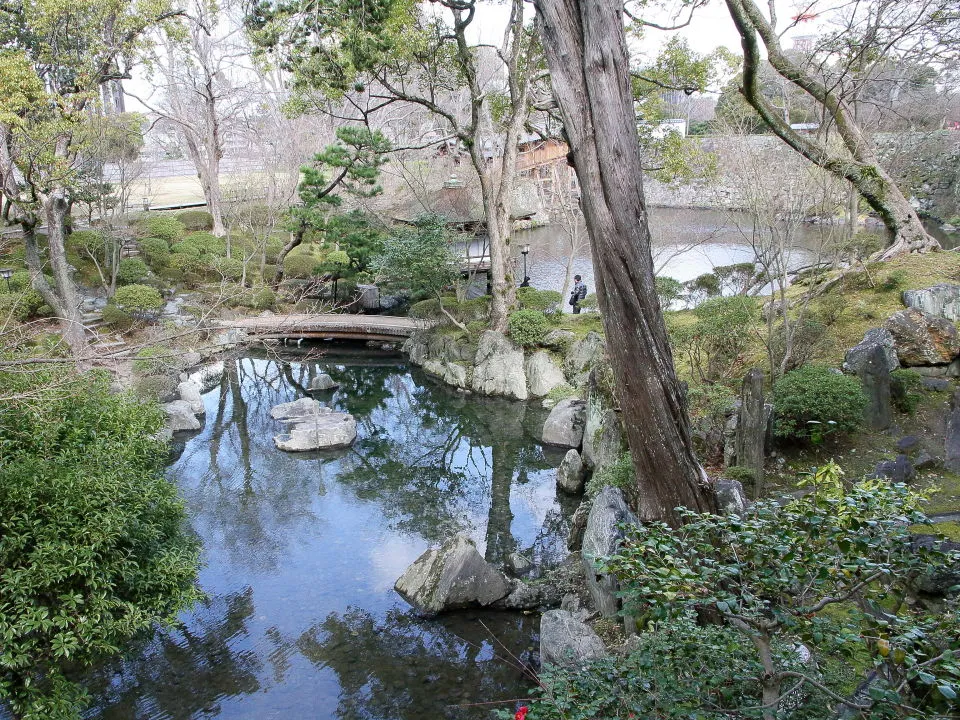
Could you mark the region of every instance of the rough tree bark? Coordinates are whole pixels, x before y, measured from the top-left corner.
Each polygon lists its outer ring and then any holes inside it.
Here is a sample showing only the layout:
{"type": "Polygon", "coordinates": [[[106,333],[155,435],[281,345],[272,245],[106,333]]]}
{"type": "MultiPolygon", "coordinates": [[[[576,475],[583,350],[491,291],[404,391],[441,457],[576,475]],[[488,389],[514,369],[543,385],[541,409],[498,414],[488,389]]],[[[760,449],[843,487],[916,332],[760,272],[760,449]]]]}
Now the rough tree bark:
{"type": "Polygon", "coordinates": [[[725,0],[741,38],[744,56],[742,95],[777,136],[807,159],[837,176],[847,179],[881,218],[893,236],[892,243],[879,257],[886,259],[906,253],[939,249],[939,243],[926,232],[914,208],[879,162],[875,151],[856,121],[852,110],[834,88],[828,86],[785,55],[780,45],[779,36],[753,0],[725,0]],[[762,62],[758,34],[767,52],[767,60],[780,75],[809,94],[832,121],[849,155],[845,157],[830,151],[824,142],[793,130],[761,92],[758,76],[762,62]]]}
{"type": "Polygon", "coordinates": [[[628,489],[628,498],[642,519],[662,519],[676,525],[680,521],[674,509],[680,505],[699,511],[715,511],[716,499],[705,473],[695,458],[682,390],[675,374],[672,355],[655,288],[648,219],[642,187],[641,152],[630,85],[629,66],[623,22],[623,5],[621,0],[534,0],[542,22],[544,44],[553,85],[571,147],[573,162],[581,187],[581,201],[591,243],[599,302],[624,423],[636,474],[636,485],[628,489]]]}

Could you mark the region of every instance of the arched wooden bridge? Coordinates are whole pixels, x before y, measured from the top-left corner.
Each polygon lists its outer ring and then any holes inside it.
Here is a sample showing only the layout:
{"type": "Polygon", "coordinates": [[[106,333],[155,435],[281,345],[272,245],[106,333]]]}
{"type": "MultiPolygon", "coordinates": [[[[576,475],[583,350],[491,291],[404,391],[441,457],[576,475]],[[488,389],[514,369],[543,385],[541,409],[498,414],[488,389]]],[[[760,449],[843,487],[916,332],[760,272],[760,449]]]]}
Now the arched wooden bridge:
{"type": "Polygon", "coordinates": [[[243,329],[251,338],[260,339],[346,339],[396,341],[403,340],[418,331],[429,328],[432,322],[410,318],[375,315],[337,314],[288,314],[218,322],[219,327],[243,329]]]}

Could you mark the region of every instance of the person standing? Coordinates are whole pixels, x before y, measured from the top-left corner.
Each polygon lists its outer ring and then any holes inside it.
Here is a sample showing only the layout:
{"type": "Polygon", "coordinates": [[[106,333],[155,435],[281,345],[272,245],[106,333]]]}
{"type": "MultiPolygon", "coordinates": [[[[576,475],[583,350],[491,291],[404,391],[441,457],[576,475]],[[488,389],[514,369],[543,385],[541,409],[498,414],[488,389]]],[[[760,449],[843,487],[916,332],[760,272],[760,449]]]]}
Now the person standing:
{"type": "Polygon", "coordinates": [[[574,276],[575,283],[568,303],[573,307],[572,313],[577,314],[581,313],[581,308],[579,304],[587,295],[587,286],[583,283],[580,274],[574,276]]]}

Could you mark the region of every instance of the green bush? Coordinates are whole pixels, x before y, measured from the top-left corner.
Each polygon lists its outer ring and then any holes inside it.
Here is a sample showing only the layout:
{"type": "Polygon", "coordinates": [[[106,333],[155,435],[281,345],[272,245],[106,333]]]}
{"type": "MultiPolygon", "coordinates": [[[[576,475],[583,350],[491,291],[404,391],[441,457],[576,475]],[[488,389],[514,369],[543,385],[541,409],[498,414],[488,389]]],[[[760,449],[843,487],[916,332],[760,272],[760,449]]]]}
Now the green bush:
{"type": "Polygon", "coordinates": [[[549,321],[542,312],[535,310],[520,310],[510,314],[508,318],[508,325],[510,337],[514,342],[522,347],[531,347],[540,344],[550,329],[549,321]]]}
{"type": "Polygon", "coordinates": [[[275,308],[277,301],[276,293],[269,287],[260,287],[247,295],[249,298],[249,307],[259,310],[265,310],[275,308]]]}
{"type": "Polygon", "coordinates": [[[205,210],[189,209],[177,213],[175,217],[185,227],[186,231],[210,231],[213,227],[213,215],[205,210]]]}
{"type": "Polygon", "coordinates": [[[150,214],[140,220],[140,226],[144,236],[151,237],[158,237],[172,244],[180,240],[184,237],[186,229],[183,223],[174,217],[168,215],[156,214],[150,214]]]}
{"type": "Polygon", "coordinates": [[[856,716],[881,720],[955,717],[959,684],[955,658],[960,628],[955,594],[934,604],[904,602],[915,595],[917,579],[940,573],[957,561],[956,552],[915,544],[909,525],[926,521],[919,509],[924,499],[904,485],[871,478],[846,486],[841,469],[831,462],[800,481],[815,490],[795,500],[760,500],[739,515],[681,512],[681,529],[651,521],[625,529],[625,539],[614,555],[597,560],[597,571],[618,578],[624,615],[636,619],[642,631],[627,658],[612,657],[567,669],[545,667],[538,701],[529,708],[531,718],[567,720],[649,718],[672,720],[768,717],[822,718],[868,674],[876,678],[855,702],[865,705],[856,716]],[[811,659],[799,655],[801,643],[811,659]]]}
{"type": "Polygon", "coordinates": [[[821,441],[825,435],[835,432],[848,433],[857,430],[861,424],[866,401],[860,382],[857,378],[837,373],[826,367],[817,365],[808,365],[785,374],[774,386],[774,403],[776,415],[775,434],[779,437],[787,439],[821,441]]]}
{"type": "Polygon", "coordinates": [[[227,280],[239,280],[243,275],[244,267],[243,263],[240,259],[236,258],[214,257],[209,264],[209,267],[212,272],[227,280]]]}
{"type": "Polygon", "coordinates": [[[587,295],[584,299],[580,300],[578,304],[580,308],[589,309],[598,309],[598,297],[595,292],[587,295]]]}
{"type": "Polygon", "coordinates": [[[659,276],[655,278],[655,288],[661,307],[663,311],[669,310],[674,303],[682,298],[684,287],[681,282],[671,277],[665,276],[659,276]]]}
{"type": "Polygon", "coordinates": [[[923,377],[914,370],[899,369],[891,372],[891,400],[893,405],[898,411],[909,414],[913,413],[921,402],[923,389],[923,377]]]}
{"type": "Polygon", "coordinates": [[[304,253],[299,253],[295,254],[291,253],[286,256],[283,266],[285,275],[291,278],[305,279],[313,277],[319,264],[318,258],[310,254],[304,253]]]}
{"type": "Polygon", "coordinates": [[[149,313],[161,309],[165,304],[159,291],[152,287],[139,284],[132,284],[117,289],[112,301],[120,308],[131,313],[149,313]]]}
{"type": "Polygon", "coordinates": [[[516,294],[517,299],[520,309],[538,310],[545,313],[560,305],[562,298],[561,294],[557,291],[547,290],[541,290],[531,287],[522,287],[517,289],[516,294]]]}
{"type": "Polygon", "coordinates": [[[196,273],[202,271],[203,265],[198,254],[196,255],[185,252],[177,252],[175,246],[174,253],[170,256],[169,263],[169,268],[182,273],[196,273]]]}
{"type": "Polygon", "coordinates": [[[29,273],[15,273],[14,277],[20,276],[21,282],[14,283],[12,276],[11,281],[10,292],[7,291],[6,283],[2,283],[2,291],[0,291],[0,326],[9,316],[20,322],[33,318],[48,315],[53,312],[45,303],[41,294],[29,286],[29,273]],[[26,284],[23,283],[24,275],[26,284]]]}
{"type": "Polygon", "coordinates": [[[120,261],[117,273],[117,282],[121,285],[130,285],[140,283],[149,275],[149,269],[145,262],[139,258],[126,258],[120,261]]]}
{"type": "Polygon", "coordinates": [[[181,255],[199,259],[202,253],[199,248],[192,244],[184,242],[175,243],[171,248],[171,253],[175,255],[181,255]]]}
{"type": "Polygon", "coordinates": [[[124,332],[132,328],[136,323],[135,319],[131,314],[111,302],[102,310],[102,318],[105,324],[118,331],[124,332]]]}
{"type": "Polygon", "coordinates": [[[180,245],[195,248],[201,256],[207,255],[215,257],[225,257],[226,253],[226,241],[208,232],[194,232],[185,237],[180,245]]]}
{"type": "Polygon", "coordinates": [[[756,481],[756,474],[752,469],[741,466],[731,466],[724,469],[723,473],[723,477],[740,482],[743,487],[748,491],[748,494],[752,494],[751,491],[756,481]]]}
{"type": "Polygon", "coordinates": [[[110,392],[110,379],[104,374],[87,373],[73,378],[61,372],[41,372],[0,374],[0,386],[22,401],[0,404],[0,512],[4,523],[0,543],[0,702],[8,703],[14,717],[57,720],[80,718],[86,694],[75,679],[83,668],[118,653],[136,636],[149,631],[159,622],[169,622],[198,599],[196,585],[200,546],[187,528],[183,503],[162,473],[168,449],[152,437],[164,424],[159,407],[110,392]]]}
{"type": "Polygon", "coordinates": [[[150,267],[156,271],[164,268],[169,265],[171,250],[169,244],[161,238],[149,237],[140,240],[138,244],[142,254],[145,258],[150,267]]]}
{"type": "Polygon", "coordinates": [[[98,256],[102,255],[104,246],[104,235],[97,230],[87,230],[78,230],[71,233],[66,240],[65,245],[67,249],[79,253],[81,252],[88,253],[98,256]]]}

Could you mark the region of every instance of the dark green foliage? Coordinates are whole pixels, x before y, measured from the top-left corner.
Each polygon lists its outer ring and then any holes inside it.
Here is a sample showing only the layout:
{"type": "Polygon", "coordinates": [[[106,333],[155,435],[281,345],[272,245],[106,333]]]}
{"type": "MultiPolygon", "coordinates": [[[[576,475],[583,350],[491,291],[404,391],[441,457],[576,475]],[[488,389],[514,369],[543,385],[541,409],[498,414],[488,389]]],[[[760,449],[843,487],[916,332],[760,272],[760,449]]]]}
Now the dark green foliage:
{"type": "Polygon", "coordinates": [[[123,285],[130,285],[140,283],[149,275],[149,269],[144,261],[138,258],[126,258],[120,261],[116,276],[118,284],[123,285]]]}
{"type": "Polygon", "coordinates": [[[559,292],[550,290],[541,290],[531,287],[521,287],[515,292],[520,309],[538,310],[542,312],[549,312],[560,304],[562,297],[559,292]]]}
{"type": "Polygon", "coordinates": [[[218,279],[233,280],[239,280],[243,275],[244,268],[243,263],[239,258],[213,257],[209,264],[209,269],[218,279]]]}
{"type": "Polygon", "coordinates": [[[740,482],[743,487],[749,491],[752,489],[756,481],[756,474],[752,469],[740,466],[732,466],[724,469],[723,473],[723,477],[740,482]]]}
{"type": "Polygon", "coordinates": [[[0,326],[9,318],[22,322],[32,318],[47,315],[51,312],[39,292],[31,287],[29,271],[14,272],[9,281],[9,290],[7,282],[0,282],[0,326]]]}
{"type": "Polygon", "coordinates": [[[319,258],[311,254],[305,252],[289,253],[284,260],[284,274],[292,278],[296,278],[305,279],[314,276],[320,266],[320,262],[319,258]]]}
{"type": "MultiPolygon", "coordinates": [[[[341,207],[343,200],[338,191],[344,190],[356,196],[367,197],[379,194],[382,190],[377,183],[381,166],[385,161],[384,156],[390,149],[390,143],[380,131],[372,131],[364,127],[343,126],[336,129],[337,141],[313,156],[311,163],[301,168],[301,180],[298,186],[300,204],[289,208],[293,231],[302,233],[306,231],[323,231],[327,224],[327,214],[332,208],[341,207]]],[[[342,225],[333,227],[334,232],[348,233],[360,230],[355,220],[363,214],[357,213],[354,219],[343,219],[342,225]]]]}
{"type": "Polygon", "coordinates": [[[116,305],[111,303],[104,307],[102,313],[102,318],[104,322],[113,329],[123,332],[131,329],[136,323],[135,318],[129,313],[116,305]]]}
{"type": "Polygon", "coordinates": [[[184,242],[178,242],[171,247],[171,252],[175,255],[181,255],[190,257],[199,260],[202,254],[200,249],[196,245],[184,242]]]}
{"type": "Polygon", "coordinates": [[[175,248],[174,253],[170,255],[169,262],[169,269],[176,271],[182,274],[191,273],[197,273],[203,270],[203,264],[198,254],[194,254],[191,252],[177,252],[175,248]]]}
{"type": "Polygon", "coordinates": [[[172,216],[163,214],[151,214],[140,220],[139,224],[142,232],[145,237],[158,237],[172,244],[182,239],[186,231],[184,224],[172,216]]]}
{"type": "Polygon", "coordinates": [[[400,289],[406,290],[415,295],[431,295],[439,297],[445,288],[452,286],[459,278],[459,255],[456,248],[459,237],[451,231],[442,217],[434,215],[424,215],[411,226],[400,226],[391,235],[383,241],[381,251],[371,260],[371,269],[376,275],[385,279],[388,285],[400,289]]]}
{"type": "MultiPolygon", "coordinates": [[[[759,704],[759,691],[752,679],[763,673],[748,640],[723,627],[698,627],[695,622],[683,621],[663,623],[656,629],[640,635],[631,653],[625,657],[610,657],[591,663],[584,669],[572,670],[547,666],[539,676],[546,690],[534,691],[542,695],[530,708],[529,719],[534,720],[681,720],[721,720],[728,717],[751,717],[745,715],[724,713],[736,708],[759,704]]],[[[789,666],[789,654],[781,648],[776,659],[789,666]]],[[[513,717],[513,713],[499,715],[505,719],[513,717]]]]}
{"type": "Polygon", "coordinates": [[[161,270],[169,265],[171,251],[169,244],[161,238],[155,238],[151,237],[142,239],[138,243],[142,254],[151,268],[155,271],[161,270]]]}
{"type": "Polygon", "coordinates": [[[366,273],[373,257],[379,250],[384,236],[373,218],[357,209],[347,213],[331,216],[326,223],[325,236],[327,243],[334,243],[346,256],[346,262],[334,263],[332,258],[328,256],[328,263],[323,265],[323,270],[334,274],[340,278],[354,278],[360,273],[366,273]]]}
{"type": "MultiPolygon", "coordinates": [[[[653,631],[698,618],[715,624],[729,645],[715,649],[735,664],[747,659],[751,643],[756,649],[751,671],[741,675],[746,697],[730,697],[734,708],[754,707],[763,687],[767,692],[764,702],[776,702],[800,681],[804,693],[792,697],[810,717],[822,718],[826,699],[815,682],[842,698],[847,690],[828,675],[817,677],[782,653],[791,643],[803,642],[819,660],[843,659],[874,668],[880,676],[867,697],[867,718],[928,717],[947,715],[959,708],[955,701],[960,677],[960,628],[955,597],[932,613],[925,604],[907,602],[918,579],[959,559],[955,555],[913,545],[908,525],[926,521],[918,509],[923,499],[905,486],[882,479],[866,479],[846,489],[840,468],[831,463],[807,478],[813,492],[786,504],[763,500],[752,505],[743,516],[685,513],[683,527],[675,530],[662,523],[646,523],[629,534],[620,552],[600,564],[619,578],[626,611],[653,631]],[[756,672],[755,662],[761,662],[764,672],[756,672]]],[[[708,689],[700,698],[699,714],[692,707],[684,717],[723,718],[708,690],[724,677],[724,668],[705,662],[692,685],[708,689]]],[[[637,668],[630,679],[640,688],[655,678],[656,668],[637,668]]],[[[683,642],[674,638],[658,658],[665,664],[673,652],[684,653],[683,642]]],[[[688,685],[679,673],[677,687],[688,685]]],[[[623,691],[617,686],[609,688],[610,695],[623,691]]]]}
{"type": "Polygon", "coordinates": [[[187,232],[204,231],[210,231],[213,227],[213,215],[205,210],[189,209],[180,212],[176,214],[176,219],[183,224],[187,232]]]}
{"type": "Polygon", "coordinates": [[[188,235],[175,247],[182,249],[174,252],[183,252],[182,248],[195,248],[201,256],[224,257],[226,254],[226,243],[224,239],[219,238],[208,232],[195,232],[188,235]]]}
{"type": "Polygon", "coordinates": [[[817,365],[807,365],[785,374],[774,386],[775,424],[775,434],[784,439],[820,441],[826,435],[834,432],[847,433],[857,430],[861,424],[866,400],[860,383],[857,378],[834,372],[829,368],[817,365]]]}
{"type": "Polygon", "coordinates": [[[164,422],[159,408],[109,393],[109,377],[91,374],[71,378],[52,372],[0,376],[3,389],[28,398],[37,393],[41,399],[0,404],[0,622],[0,700],[6,701],[18,717],[49,720],[72,720],[79,717],[84,693],[67,675],[102,657],[117,654],[134,635],[149,630],[156,622],[173,620],[177,613],[196,600],[195,582],[199,556],[197,543],[184,529],[185,514],[175,489],[162,475],[167,448],[152,437],[164,422]]]}
{"type": "Polygon", "coordinates": [[[152,287],[140,284],[132,284],[117,289],[112,301],[119,307],[130,313],[148,313],[156,311],[162,308],[164,304],[163,299],[158,290],[152,287]]]}
{"type": "Polygon", "coordinates": [[[911,414],[916,410],[922,400],[923,386],[923,377],[914,370],[899,369],[891,372],[891,400],[894,407],[900,412],[911,414]]]}
{"type": "Polygon", "coordinates": [[[519,310],[510,314],[508,318],[508,325],[510,337],[514,342],[522,347],[532,347],[540,344],[550,329],[550,324],[543,312],[536,310],[519,310]]]}
{"type": "Polygon", "coordinates": [[[665,311],[670,309],[672,305],[682,297],[684,285],[681,282],[671,277],[665,276],[659,276],[655,278],[655,288],[661,306],[661,310],[665,311]]]}

